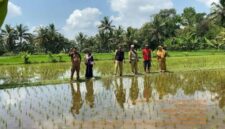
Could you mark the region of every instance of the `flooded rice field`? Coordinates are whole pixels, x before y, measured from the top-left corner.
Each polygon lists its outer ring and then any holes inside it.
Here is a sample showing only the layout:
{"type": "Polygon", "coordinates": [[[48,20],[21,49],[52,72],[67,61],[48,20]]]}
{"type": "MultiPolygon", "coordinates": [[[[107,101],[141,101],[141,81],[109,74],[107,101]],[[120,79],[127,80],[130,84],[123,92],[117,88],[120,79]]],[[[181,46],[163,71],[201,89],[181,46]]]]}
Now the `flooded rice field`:
{"type": "MultiPolygon", "coordinates": [[[[67,83],[55,85],[48,85],[13,88],[0,89],[0,129],[182,129],[225,129],[225,69],[219,69],[217,70],[182,72],[159,74],[160,73],[136,76],[112,77],[88,80],[80,82],[67,83]]],[[[52,74],[52,76],[62,77],[62,74],[52,74]]],[[[42,75],[42,79],[47,78],[42,75]]],[[[45,72],[48,72],[46,68],[45,72]]]]}

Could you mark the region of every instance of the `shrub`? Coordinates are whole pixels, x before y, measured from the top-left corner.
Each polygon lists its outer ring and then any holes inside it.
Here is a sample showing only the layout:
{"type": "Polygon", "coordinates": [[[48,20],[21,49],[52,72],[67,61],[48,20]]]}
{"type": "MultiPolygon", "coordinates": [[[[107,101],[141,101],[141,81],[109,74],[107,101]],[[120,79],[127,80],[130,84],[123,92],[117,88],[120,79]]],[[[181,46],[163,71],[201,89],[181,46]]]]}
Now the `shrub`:
{"type": "Polygon", "coordinates": [[[65,62],[63,60],[63,56],[64,54],[63,53],[59,53],[57,56],[58,58],[58,62],[65,62]]]}
{"type": "Polygon", "coordinates": [[[48,55],[50,62],[54,63],[58,62],[56,58],[51,54],[53,53],[49,53],[48,55]]]}
{"type": "Polygon", "coordinates": [[[20,52],[20,56],[22,57],[24,65],[25,64],[30,64],[31,63],[30,60],[30,54],[27,52],[20,52]]]}

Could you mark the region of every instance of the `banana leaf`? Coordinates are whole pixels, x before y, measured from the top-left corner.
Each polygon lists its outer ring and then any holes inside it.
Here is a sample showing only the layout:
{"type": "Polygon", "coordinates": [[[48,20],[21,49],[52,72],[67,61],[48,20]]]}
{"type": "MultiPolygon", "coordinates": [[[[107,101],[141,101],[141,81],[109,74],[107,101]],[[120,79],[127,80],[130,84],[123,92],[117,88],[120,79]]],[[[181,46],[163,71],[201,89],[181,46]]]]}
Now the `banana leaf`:
{"type": "Polygon", "coordinates": [[[1,27],[3,23],[7,13],[7,10],[8,0],[0,0],[0,13],[1,11],[0,16],[0,27],[1,27]]]}

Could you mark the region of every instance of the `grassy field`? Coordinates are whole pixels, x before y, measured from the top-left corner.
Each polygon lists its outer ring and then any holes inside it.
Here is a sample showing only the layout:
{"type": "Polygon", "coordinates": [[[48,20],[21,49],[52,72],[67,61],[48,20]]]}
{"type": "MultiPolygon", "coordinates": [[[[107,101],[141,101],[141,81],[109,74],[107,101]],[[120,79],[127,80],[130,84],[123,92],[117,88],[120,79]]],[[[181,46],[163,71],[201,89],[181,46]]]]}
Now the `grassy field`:
{"type": "MultiPolygon", "coordinates": [[[[203,50],[201,51],[169,51],[169,57],[185,57],[202,56],[212,56],[225,55],[225,51],[208,50],[208,51],[203,50]]],[[[23,60],[21,56],[17,55],[18,56],[0,56],[0,65],[4,65],[19,64],[23,64],[23,60]]],[[[49,58],[49,55],[45,54],[47,55],[31,55],[29,59],[32,64],[43,63],[51,63],[52,61],[53,60],[49,58]]],[[[111,60],[115,57],[113,57],[113,53],[94,53],[94,59],[99,61],[100,60],[111,60]]],[[[61,57],[63,62],[69,62],[70,60],[69,56],[66,54],[60,54],[61,57]]],[[[52,56],[57,60],[59,59],[59,55],[56,54],[52,56]]],[[[139,56],[141,59],[141,53],[139,50],[139,56]]],[[[152,53],[153,57],[155,57],[155,52],[152,53]]],[[[125,55],[127,60],[127,58],[128,54],[126,53],[125,55]]],[[[82,53],[82,57],[84,56],[82,53]]]]}

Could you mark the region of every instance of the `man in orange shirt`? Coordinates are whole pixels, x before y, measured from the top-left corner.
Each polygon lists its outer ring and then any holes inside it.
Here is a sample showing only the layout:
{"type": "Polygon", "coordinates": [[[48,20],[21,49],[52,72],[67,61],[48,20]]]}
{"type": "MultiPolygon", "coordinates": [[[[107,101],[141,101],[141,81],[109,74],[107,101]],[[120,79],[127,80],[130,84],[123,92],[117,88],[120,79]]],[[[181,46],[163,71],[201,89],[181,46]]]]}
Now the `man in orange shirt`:
{"type": "Polygon", "coordinates": [[[146,73],[150,73],[151,63],[151,49],[149,49],[148,45],[145,45],[145,47],[142,51],[144,63],[144,70],[146,73]]]}

